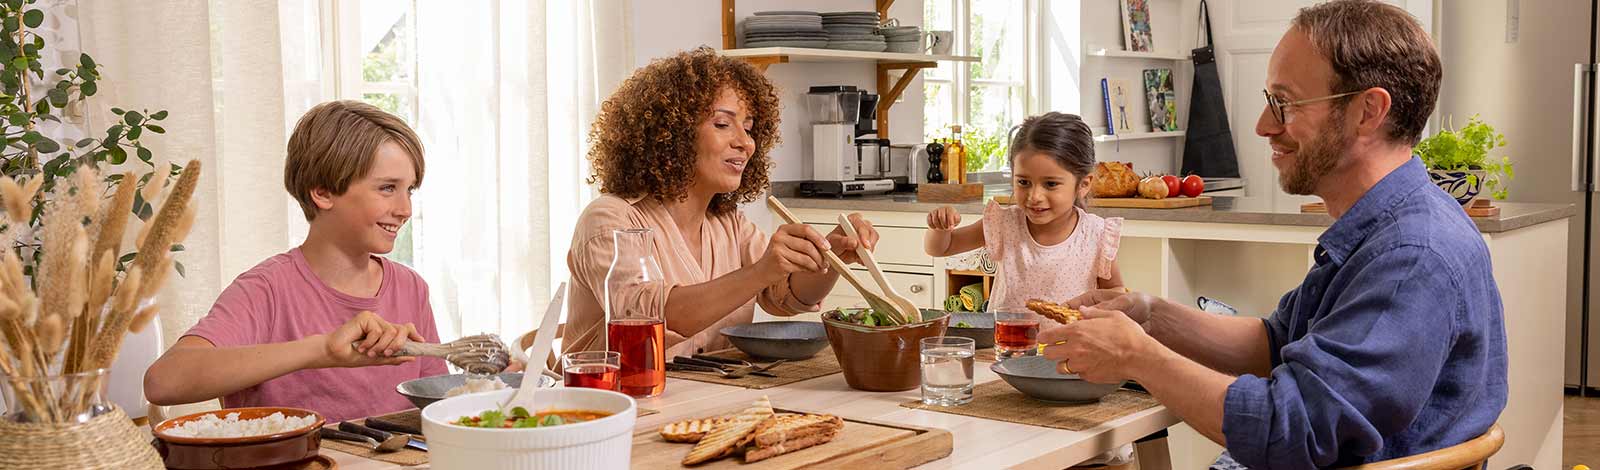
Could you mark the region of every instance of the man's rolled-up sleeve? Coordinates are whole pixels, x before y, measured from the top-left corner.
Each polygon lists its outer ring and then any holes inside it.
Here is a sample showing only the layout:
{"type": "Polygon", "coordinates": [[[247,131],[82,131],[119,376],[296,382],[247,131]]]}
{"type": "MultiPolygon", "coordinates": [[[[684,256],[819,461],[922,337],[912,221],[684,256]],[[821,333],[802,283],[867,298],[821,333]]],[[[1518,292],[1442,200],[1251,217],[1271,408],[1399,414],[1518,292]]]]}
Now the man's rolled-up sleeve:
{"type": "Polygon", "coordinates": [[[1384,438],[1405,430],[1422,411],[1452,346],[1456,326],[1464,313],[1463,295],[1442,256],[1425,247],[1402,246],[1380,252],[1368,260],[1352,259],[1337,276],[1333,287],[1348,286],[1323,302],[1334,302],[1328,313],[1312,320],[1306,335],[1281,347],[1280,360],[1268,377],[1242,376],[1229,386],[1225,397],[1223,430],[1229,452],[1239,463],[1254,469],[1317,468],[1334,465],[1340,455],[1372,455],[1380,451],[1384,438]]]}

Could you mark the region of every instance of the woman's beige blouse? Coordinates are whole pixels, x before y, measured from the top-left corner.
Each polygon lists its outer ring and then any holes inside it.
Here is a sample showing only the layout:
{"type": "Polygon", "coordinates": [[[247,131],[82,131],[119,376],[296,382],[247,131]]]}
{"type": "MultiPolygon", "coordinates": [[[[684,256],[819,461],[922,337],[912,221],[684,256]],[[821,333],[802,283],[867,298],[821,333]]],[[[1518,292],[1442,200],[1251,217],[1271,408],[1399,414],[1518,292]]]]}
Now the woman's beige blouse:
{"type": "MultiPolygon", "coordinates": [[[[578,219],[567,261],[572,277],[568,319],[562,343],[564,352],[603,349],[605,314],[603,297],[607,274],[613,259],[613,229],[651,228],[654,254],[667,282],[624,294],[646,310],[664,312],[670,291],[675,287],[704,283],[756,262],[765,251],[769,237],[738,211],[718,216],[708,215],[701,227],[701,246],[691,248],[702,252],[698,263],[666,208],[653,198],[624,199],[611,195],[604,195],[588,205],[578,219]]],[[[732,347],[717,331],[725,327],[752,322],[756,302],[769,314],[785,316],[820,310],[820,303],[807,303],[795,298],[786,279],[769,286],[704,330],[687,336],[668,327],[666,335],[668,357],[732,347]]]]}

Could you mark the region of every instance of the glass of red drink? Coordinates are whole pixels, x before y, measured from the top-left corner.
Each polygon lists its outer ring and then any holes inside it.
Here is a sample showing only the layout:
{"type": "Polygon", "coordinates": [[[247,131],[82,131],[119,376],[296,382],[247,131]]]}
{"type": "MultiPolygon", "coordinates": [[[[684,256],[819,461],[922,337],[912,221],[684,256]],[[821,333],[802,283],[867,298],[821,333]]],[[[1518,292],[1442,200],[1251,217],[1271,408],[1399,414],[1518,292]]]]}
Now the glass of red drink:
{"type": "Polygon", "coordinates": [[[613,351],[584,351],[564,354],[562,358],[562,373],[565,387],[582,387],[616,391],[619,387],[620,354],[613,351]]]}
{"type": "Polygon", "coordinates": [[[995,347],[997,358],[1002,359],[1019,356],[1035,354],[1038,333],[1040,329],[1040,317],[1036,314],[1027,311],[1017,312],[995,311],[995,347]]]}

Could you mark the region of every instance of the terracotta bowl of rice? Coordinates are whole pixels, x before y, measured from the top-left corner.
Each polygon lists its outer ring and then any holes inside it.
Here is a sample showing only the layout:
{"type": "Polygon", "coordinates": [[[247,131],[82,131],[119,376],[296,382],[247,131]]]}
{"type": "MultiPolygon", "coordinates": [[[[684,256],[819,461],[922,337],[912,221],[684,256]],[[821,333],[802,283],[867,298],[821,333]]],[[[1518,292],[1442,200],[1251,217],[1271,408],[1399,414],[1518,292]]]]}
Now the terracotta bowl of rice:
{"type": "Polygon", "coordinates": [[[157,448],[168,469],[195,470],[251,468],[303,462],[318,456],[320,445],[320,434],[316,431],[325,424],[324,418],[314,411],[296,408],[274,407],[223,409],[167,419],[155,427],[153,433],[157,440],[157,448]]]}

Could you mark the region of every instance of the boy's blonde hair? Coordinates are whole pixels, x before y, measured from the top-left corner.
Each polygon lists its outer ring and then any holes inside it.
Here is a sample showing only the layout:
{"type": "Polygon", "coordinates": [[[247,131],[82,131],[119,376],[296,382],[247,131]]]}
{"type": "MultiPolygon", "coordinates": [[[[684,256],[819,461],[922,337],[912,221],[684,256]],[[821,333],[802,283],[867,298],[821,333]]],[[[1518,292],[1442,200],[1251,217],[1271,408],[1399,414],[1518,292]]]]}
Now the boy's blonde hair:
{"type": "Polygon", "coordinates": [[[314,219],[317,209],[310,193],[318,187],[342,195],[352,182],[371,171],[377,148],[386,141],[394,141],[410,155],[416,177],[416,185],[420,187],[424,173],[423,146],[415,132],[398,117],[369,104],[351,100],[325,102],[314,107],[301,117],[289,139],[284,174],[285,188],[299,203],[308,222],[314,219]]]}

